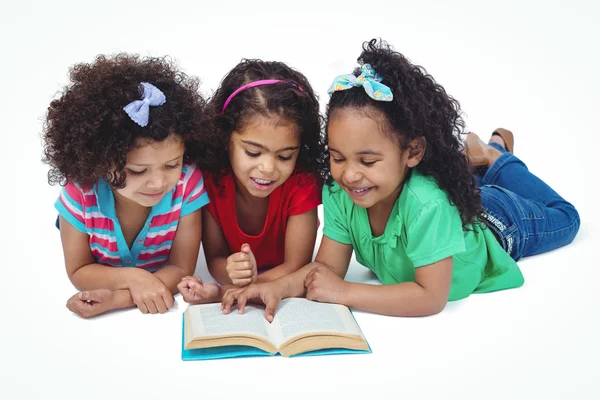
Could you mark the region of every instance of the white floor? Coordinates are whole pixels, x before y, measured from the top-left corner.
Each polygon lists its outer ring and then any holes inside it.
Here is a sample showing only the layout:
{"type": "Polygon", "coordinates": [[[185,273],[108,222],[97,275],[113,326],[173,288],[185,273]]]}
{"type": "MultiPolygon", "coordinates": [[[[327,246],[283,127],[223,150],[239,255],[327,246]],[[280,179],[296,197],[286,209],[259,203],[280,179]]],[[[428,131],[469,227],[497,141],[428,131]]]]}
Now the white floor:
{"type": "MultiPolygon", "coordinates": [[[[2,144],[0,150],[3,219],[0,299],[4,310],[0,330],[0,399],[75,399],[272,398],[293,397],[378,398],[501,399],[600,399],[599,336],[600,266],[597,260],[599,214],[596,197],[600,94],[599,7],[596,1],[443,1],[345,2],[330,6],[328,2],[218,2],[106,1],[1,2],[0,52],[2,144]],[[183,363],[180,359],[181,311],[186,307],[178,297],[177,308],[165,315],[151,316],[132,310],[85,321],[71,314],[63,305],[74,291],[65,274],[53,206],[58,188],[47,186],[39,136],[45,111],[54,94],[67,82],[67,68],[72,64],[118,50],[176,57],[188,73],[202,77],[206,94],[215,89],[223,75],[243,57],[286,61],[306,74],[326,104],[326,90],[334,75],[351,71],[363,41],[380,35],[413,60],[422,65],[462,103],[469,129],[486,135],[500,125],[516,132],[516,152],[530,167],[577,207],[583,220],[580,232],[572,246],[520,262],[527,283],[520,289],[476,296],[449,305],[441,315],[415,319],[391,318],[357,312],[356,317],[372,347],[372,355],[286,359],[282,357],[183,363]]],[[[348,278],[357,281],[374,280],[365,269],[353,264],[348,278]]],[[[201,262],[197,273],[206,274],[201,262]]]]}

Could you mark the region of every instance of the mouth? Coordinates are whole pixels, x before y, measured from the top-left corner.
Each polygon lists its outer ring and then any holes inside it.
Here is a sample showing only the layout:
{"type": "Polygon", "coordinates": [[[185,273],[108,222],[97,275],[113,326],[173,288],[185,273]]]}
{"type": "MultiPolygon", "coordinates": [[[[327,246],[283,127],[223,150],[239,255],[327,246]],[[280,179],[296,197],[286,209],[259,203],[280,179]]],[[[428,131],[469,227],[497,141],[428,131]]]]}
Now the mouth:
{"type": "Polygon", "coordinates": [[[350,195],[352,197],[362,197],[369,193],[374,187],[356,188],[354,188],[346,187],[347,191],[350,195]]]}
{"type": "Polygon", "coordinates": [[[277,181],[273,180],[266,180],[252,177],[249,179],[253,182],[254,187],[260,190],[267,190],[271,188],[274,184],[277,181]]]}
{"type": "Polygon", "coordinates": [[[164,193],[164,191],[159,192],[147,193],[140,192],[140,194],[146,197],[154,199],[157,198],[161,197],[164,193]]]}

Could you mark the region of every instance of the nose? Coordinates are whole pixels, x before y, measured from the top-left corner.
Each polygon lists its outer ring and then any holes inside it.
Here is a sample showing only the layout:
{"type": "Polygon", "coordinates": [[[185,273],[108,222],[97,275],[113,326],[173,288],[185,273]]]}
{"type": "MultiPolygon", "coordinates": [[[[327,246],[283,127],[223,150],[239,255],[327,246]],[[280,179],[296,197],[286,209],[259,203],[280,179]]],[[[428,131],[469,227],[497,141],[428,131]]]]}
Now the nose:
{"type": "Polygon", "coordinates": [[[348,183],[355,183],[361,180],[362,179],[362,175],[359,170],[356,169],[351,167],[348,167],[343,170],[342,174],[342,178],[343,182],[348,183]]]}
{"type": "Polygon", "coordinates": [[[259,171],[264,174],[268,175],[273,173],[275,168],[275,160],[271,157],[263,157],[263,158],[259,167],[259,171]]]}
{"type": "Polygon", "coordinates": [[[161,189],[164,187],[166,180],[165,174],[163,172],[159,171],[154,171],[149,177],[148,181],[147,182],[147,187],[150,188],[157,189],[161,189]]]}

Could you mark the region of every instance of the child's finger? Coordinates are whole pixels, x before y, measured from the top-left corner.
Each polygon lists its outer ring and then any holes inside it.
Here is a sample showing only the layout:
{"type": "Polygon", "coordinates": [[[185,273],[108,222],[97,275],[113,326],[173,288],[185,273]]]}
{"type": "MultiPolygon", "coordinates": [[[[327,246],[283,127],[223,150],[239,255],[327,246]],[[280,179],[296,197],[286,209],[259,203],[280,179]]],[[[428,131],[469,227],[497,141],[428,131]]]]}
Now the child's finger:
{"type": "Polygon", "coordinates": [[[229,290],[223,295],[222,300],[222,310],[224,314],[229,314],[231,307],[232,306],[235,299],[232,290],[229,290]]]}
{"type": "Polygon", "coordinates": [[[246,261],[241,261],[236,263],[236,269],[239,270],[252,270],[253,268],[252,262],[248,260],[246,261]]]}
{"type": "Polygon", "coordinates": [[[174,304],[174,298],[169,291],[162,296],[165,306],[167,307],[167,310],[172,308],[174,304]]]}
{"type": "Polygon", "coordinates": [[[271,322],[273,321],[275,312],[279,302],[279,299],[275,297],[269,297],[267,300],[265,310],[265,316],[268,321],[271,322]]]}
{"type": "Polygon", "coordinates": [[[150,314],[157,314],[158,312],[156,305],[153,300],[149,299],[146,302],[145,300],[145,304],[150,314]]]}
{"type": "Polygon", "coordinates": [[[245,291],[242,291],[238,296],[237,300],[238,310],[239,314],[244,314],[245,307],[248,299],[248,297],[245,291]]]}
{"type": "Polygon", "coordinates": [[[184,280],[181,280],[177,285],[177,290],[178,288],[179,292],[183,292],[185,290],[189,287],[188,285],[188,281],[184,280]]]}
{"type": "Polygon", "coordinates": [[[250,259],[249,255],[245,253],[241,252],[239,252],[235,258],[236,258],[235,261],[249,261],[250,259]]]}
{"type": "Polygon", "coordinates": [[[156,307],[158,313],[163,314],[167,312],[168,308],[165,301],[163,297],[159,297],[154,300],[154,303],[156,307]]]}
{"type": "Polygon", "coordinates": [[[142,301],[138,302],[140,303],[136,303],[136,304],[138,308],[143,314],[147,314],[149,311],[146,304],[142,301]]]}
{"type": "Polygon", "coordinates": [[[249,269],[244,269],[242,270],[238,270],[233,273],[232,272],[232,277],[236,279],[240,279],[251,278],[254,274],[253,270],[249,269]]]}
{"type": "Polygon", "coordinates": [[[307,289],[311,287],[315,278],[314,275],[310,275],[310,274],[306,277],[304,286],[305,286],[307,289]]]}
{"type": "Polygon", "coordinates": [[[233,280],[233,284],[236,286],[241,287],[243,287],[248,285],[253,282],[251,278],[244,278],[242,279],[237,279],[233,280]]]}

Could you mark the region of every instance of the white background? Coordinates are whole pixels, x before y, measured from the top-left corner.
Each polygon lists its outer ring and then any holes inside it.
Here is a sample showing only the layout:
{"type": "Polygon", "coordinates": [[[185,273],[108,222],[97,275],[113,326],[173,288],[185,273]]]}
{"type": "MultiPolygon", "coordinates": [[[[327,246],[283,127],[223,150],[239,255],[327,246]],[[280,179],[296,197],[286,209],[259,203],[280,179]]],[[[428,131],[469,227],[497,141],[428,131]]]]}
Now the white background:
{"type": "MultiPolygon", "coordinates": [[[[171,399],[316,397],[369,398],[509,399],[599,399],[599,286],[597,181],[600,11],[597,1],[366,1],[331,5],[326,1],[233,2],[121,1],[2,1],[0,9],[0,77],[2,210],[0,291],[2,310],[0,321],[0,399],[171,399]],[[283,61],[305,73],[325,104],[327,87],[335,75],[350,72],[365,40],[381,36],[429,72],[462,104],[469,129],[485,137],[499,125],[515,131],[516,153],[536,173],[577,206],[583,221],[579,235],[570,247],[519,262],[527,283],[519,289],[471,297],[449,305],[441,315],[425,318],[392,318],[357,312],[356,317],[374,352],[370,355],[286,359],[281,357],[182,363],[180,359],[181,312],[185,307],[178,295],[176,308],[165,315],[144,315],[133,309],[85,321],[67,311],[65,301],[75,292],[65,273],[53,206],[59,189],[47,185],[47,167],[40,162],[42,121],[49,102],[67,81],[68,67],[76,62],[91,61],[96,54],[123,51],[175,56],[187,73],[202,77],[205,95],[215,89],[223,75],[243,57],[283,61]]],[[[373,276],[354,263],[348,279],[372,282],[373,276]]],[[[197,273],[207,276],[202,261],[197,273]]]]}

